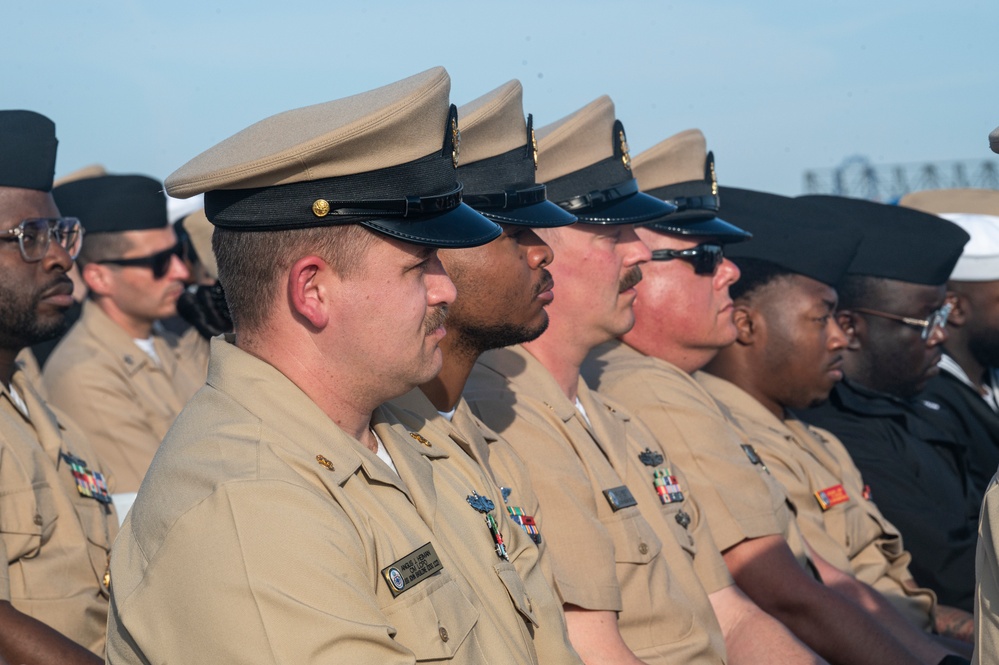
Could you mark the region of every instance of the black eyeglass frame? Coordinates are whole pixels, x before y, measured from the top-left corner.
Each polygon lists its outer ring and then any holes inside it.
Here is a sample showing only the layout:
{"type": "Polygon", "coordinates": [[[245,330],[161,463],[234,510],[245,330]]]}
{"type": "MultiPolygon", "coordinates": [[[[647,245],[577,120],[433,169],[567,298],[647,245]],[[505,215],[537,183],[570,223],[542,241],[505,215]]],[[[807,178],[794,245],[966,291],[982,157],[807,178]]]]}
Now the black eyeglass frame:
{"type": "Polygon", "coordinates": [[[946,302],[941,307],[934,311],[925,319],[903,316],[870,309],[857,307],[850,308],[851,310],[892,320],[914,327],[921,328],[921,339],[927,342],[936,328],[945,329],[949,316],[953,309],[953,303],[946,302]]]}
{"type": "Polygon", "coordinates": [[[124,267],[141,267],[151,269],[154,279],[162,279],[169,271],[173,256],[183,258],[184,245],[178,241],[174,246],[156,253],[141,257],[114,259],[102,259],[96,263],[107,264],[124,267]]]}
{"type": "Polygon", "coordinates": [[[724,260],[724,248],[720,243],[702,243],[694,247],[682,250],[664,249],[653,250],[650,257],[654,261],[667,261],[677,259],[687,261],[693,266],[695,274],[706,275],[713,275],[724,260]]]}
{"type": "Polygon", "coordinates": [[[45,256],[53,239],[75,260],[81,248],[84,229],[79,219],[74,217],[58,217],[56,218],[30,218],[22,220],[16,227],[7,230],[0,234],[0,240],[17,241],[22,258],[25,262],[32,263],[41,261],[45,256]],[[25,229],[26,225],[33,225],[38,226],[37,233],[41,232],[41,223],[46,223],[44,241],[39,245],[35,244],[34,255],[25,245],[26,234],[25,229]]]}

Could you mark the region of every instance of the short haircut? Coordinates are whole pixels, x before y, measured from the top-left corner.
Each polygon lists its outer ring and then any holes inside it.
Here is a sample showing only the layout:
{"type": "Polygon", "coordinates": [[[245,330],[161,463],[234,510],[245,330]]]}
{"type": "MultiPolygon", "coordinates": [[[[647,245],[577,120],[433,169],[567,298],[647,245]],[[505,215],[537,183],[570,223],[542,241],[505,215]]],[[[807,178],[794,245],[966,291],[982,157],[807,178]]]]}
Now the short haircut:
{"type": "Polygon", "coordinates": [[[212,237],[212,247],[217,261],[219,277],[235,328],[246,331],[260,329],[283,287],[280,281],[296,260],[312,253],[324,259],[338,275],[349,277],[363,265],[367,250],[376,238],[375,233],[358,224],[344,224],[331,226],[267,231],[240,231],[216,227],[212,237]]]}
{"type": "Polygon", "coordinates": [[[131,248],[132,244],[125,232],[119,233],[99,233],[87,234],[84,226],[84,235],[77,261],[81,267],[89,264],[111,259],[119,259],[131,248]]]}
{"type": "Polygon", "coordinates": [[[738,257],[730,259],[739,267],[741,275],[737,282],[729,287],[729,293],[733,300],[748,299],[753,292],[766,286],[778,279],[791,276],[797,274],[792,271],[768,260],[748,257],[738,257]]]}

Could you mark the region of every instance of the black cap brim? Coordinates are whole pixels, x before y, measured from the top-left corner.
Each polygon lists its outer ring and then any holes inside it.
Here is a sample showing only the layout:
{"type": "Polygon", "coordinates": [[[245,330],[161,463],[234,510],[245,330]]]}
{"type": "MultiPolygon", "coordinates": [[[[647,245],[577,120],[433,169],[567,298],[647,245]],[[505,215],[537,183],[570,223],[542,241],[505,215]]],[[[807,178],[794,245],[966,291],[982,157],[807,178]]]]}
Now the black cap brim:
{"type": "Polygon", "coordinates": [[[578,223],[607,225],[628,224],[645,224],[663,219],[676,210],[676,206],[641,192],[637,192],[628,196],[597,206],[588,207],[570,211],[578,217],[578,223]]]}
{"type": "Polygon", "coordinates": [[[577,217],[550,201],[542,201],[537,203],[513,208],[476,210],[490,220],[498,223],[518,225],[539,228],[550,228],[571,225],[577,221],[577,217]]]}
{"type": "Polygon", "coordinates": [[[751,238],[752,234],[730,223],[716,217],[705,219],[693,220],[688,217],[687,219],[677,219],[667,218],[663,221],[651,223],[646,227],[660,232],[673,235],[693,236],[714,239],[726,244],[742,242],[751,238]]]}
{"type": "Polygon", "coordinates": [[[462,202],[455,208],[442,214],[415,219],[402,220],[380,219],[359,222],[362,225],[389,236],[418,245],[448,248],[460,248],[480,246],[497,238],[503,232],[499,226],[462,202]]]}

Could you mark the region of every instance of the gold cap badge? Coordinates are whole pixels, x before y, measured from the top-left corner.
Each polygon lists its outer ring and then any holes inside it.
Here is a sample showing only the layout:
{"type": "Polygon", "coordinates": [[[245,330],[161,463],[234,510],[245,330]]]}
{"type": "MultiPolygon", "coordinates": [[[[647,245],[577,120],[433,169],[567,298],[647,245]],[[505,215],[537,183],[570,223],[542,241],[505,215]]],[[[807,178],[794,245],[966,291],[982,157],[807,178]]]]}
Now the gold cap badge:
{"type": "Polygon", "coordinates": [[[457,119],[453,116],[451,119],[452,147],[452,161],[454,168],[458,168],[460,148],[460,142],[461,138],[457,123],[457,119]]]}
{"type": "Polygon", "coordinates": [[[313,214],[317,217],[325,217],[330,211],[330,203],[324,199],[317,199],[312,205],[313,214]]]}
{"type": "Polygon", "coordinates": [[[631,171],[631,160],[627,140],[623,129],[618,131],[618,136],[621,153],[621,159],[624,166],[627,170],[631,171]]]}

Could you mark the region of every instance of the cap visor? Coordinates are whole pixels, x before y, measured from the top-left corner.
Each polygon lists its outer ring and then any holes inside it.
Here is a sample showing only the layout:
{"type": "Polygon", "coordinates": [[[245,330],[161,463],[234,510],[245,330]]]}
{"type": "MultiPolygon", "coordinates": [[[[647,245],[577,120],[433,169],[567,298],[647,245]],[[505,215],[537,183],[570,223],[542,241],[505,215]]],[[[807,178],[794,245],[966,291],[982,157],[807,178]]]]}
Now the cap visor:
{"type": "Polygon", "coordinates": [[[581,209],[573,212],[578,218],[578,223],[595,224],[643,224],[661,219],[670,214],[677,208],[673,205],[641,192],[636,193],[606,204],[581,209]]]}
{"type": "Polygon", "coordinates": [[[485,244],[498,237],[502,232],[502,228],[463,203],[457,207],[443,214],[411,220],[396,220],[384,219],[360,222],[364,226],[401,240],[415,244],[429,246],[455,248],[472,247],[485,244]]]}
{"type": "Polygon", "coordinates": [[[666,218],[665,220],[647,225],[650,229],[670,234],[703,237],[717,239],[726,243],[742,242],[751,238],[752,234],[734,225],[717,218],[703,219],[699,220],[666,218]]]}
{"type": "Polygon", "coordinates": [[[541,202],[515,208],[480,210],[479,212],[491,220],[500,223],[518,225],[541,228],[546,227],[556,227],[569,225],[577,222],[577,217],[550,201],[541,201],[541,202]]]}

